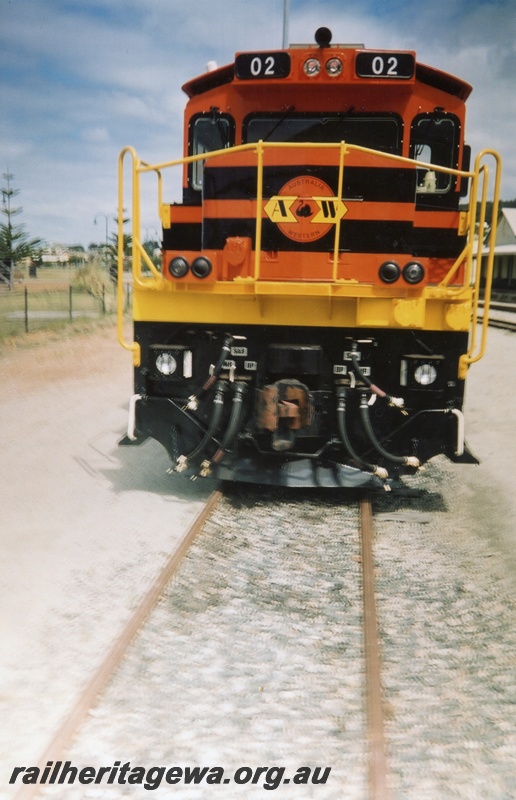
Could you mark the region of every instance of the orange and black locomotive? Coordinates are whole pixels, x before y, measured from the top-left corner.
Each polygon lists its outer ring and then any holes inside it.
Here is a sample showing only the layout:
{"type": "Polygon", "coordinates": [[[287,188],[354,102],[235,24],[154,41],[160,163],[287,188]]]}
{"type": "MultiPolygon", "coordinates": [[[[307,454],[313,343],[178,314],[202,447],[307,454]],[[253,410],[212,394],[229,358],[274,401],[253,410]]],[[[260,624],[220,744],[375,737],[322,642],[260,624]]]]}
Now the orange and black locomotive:
{"type": "MultiPolygon", "coordinates": [[[[222,479],[296,486],[385,487],[439,453],[459,462],[475,462],[464,441],[463,399],[467,367],[484,353],[487,320],[478,328],[477,309],[481,287],[489,301],[491,256],[485,276],[476,269],[490,183],[497,203],[500,157],[488,149],[473,160],[465,138],[465,102],[472,88],[462,80],[417,62],[414,52],[372,51],[363,47],[332,44],[330,30],[320,28],[314,44],[276,51],[237,53],[234,62],[193,79],[183,87],[187,95],[183,156],[163,164],[147,164],[128,147],[120,155],[120,220],[125,206],[126,174],[130,169],[132,185],[132,263],[134,342],[125,342],[120,312],[120,342],[133,352],[134,384],[126,443],[153,437],[168,450],[174,469],[187,475],[215,475],[222,479]],[[142,180],[155,182],[158,211],[163,232],[162,267],[157,268],[144,250],[140,234],[142,180]],[[182,202],[166,201],[166,176],[178,170],[182,173],[182,202]],[[479,203],[480,233],[475,222],[479,203]]],[[[120,246],[119,309],[123,306],[123,252],[120,246]]]]}

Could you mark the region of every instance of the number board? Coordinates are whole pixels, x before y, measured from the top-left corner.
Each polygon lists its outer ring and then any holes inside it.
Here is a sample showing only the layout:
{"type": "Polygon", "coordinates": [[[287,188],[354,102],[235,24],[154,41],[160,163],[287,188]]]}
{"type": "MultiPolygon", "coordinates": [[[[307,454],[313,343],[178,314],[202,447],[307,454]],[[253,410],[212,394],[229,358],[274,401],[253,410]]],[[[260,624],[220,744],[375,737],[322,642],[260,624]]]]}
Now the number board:
{"type": "Polygon", "coordinates": [[[243,80],[258,79],[286,78],[290,73],[290,54],[281,51],[279,52],[251,53],[237,55],[235,62],[235,67],[236,77],[243,80]]]}
{"type": "Polygon", "coordinates": [[[413,55],[409,53],[377,52],[364,52],[358,53],[356,57],[356,73],[358,77],[367,78],[408,79],[413,78],[415,67],[415,60],[413,55]]]}

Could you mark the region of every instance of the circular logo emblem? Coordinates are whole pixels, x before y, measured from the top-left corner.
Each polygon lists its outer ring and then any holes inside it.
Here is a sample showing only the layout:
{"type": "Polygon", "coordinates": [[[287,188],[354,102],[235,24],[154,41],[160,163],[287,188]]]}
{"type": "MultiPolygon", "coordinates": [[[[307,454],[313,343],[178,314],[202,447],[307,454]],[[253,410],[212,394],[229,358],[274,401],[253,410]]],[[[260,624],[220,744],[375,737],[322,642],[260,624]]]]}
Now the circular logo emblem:
{"type": "Polygon", "coordinates": [[[334,193],[325,182],[315,177],[309,176],[299,176],[286,183],[279,192],[279,198],[288,198],[288,219],[278,221],[278,226],[284,235],[294,241],[307,243],[322,238],[332,227],[335,220],[321,212],[325,197],[332,198],[334,193]]]}

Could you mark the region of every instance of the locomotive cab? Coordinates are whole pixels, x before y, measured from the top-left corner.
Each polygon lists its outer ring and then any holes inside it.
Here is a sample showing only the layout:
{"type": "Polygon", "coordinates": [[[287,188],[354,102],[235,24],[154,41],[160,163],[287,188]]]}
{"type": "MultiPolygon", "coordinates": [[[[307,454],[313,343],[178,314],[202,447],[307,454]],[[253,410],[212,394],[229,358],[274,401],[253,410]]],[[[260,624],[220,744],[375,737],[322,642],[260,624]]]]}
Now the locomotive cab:
{"type": "Polygon", "coordinates": [[[135,388],[126,443],[153,436],[167,448],[175,470],[191,476],[214,474],[223,479],[305,486],[388,486],[403,473],[411,473],[440,452],[455,461],[476,462],[465,445],[462,408],[467,367],[483,353],[485,335],[476,343],[476,313],[481,279],[475,268],[475,211],[478,195],[485,209],[486,157],[496,160],[495,203],[500,170],[498,154],[486,150],[470,169],[470,152],[464,140],[465,102],[472,88],[457,78],[417,63],[413,52],[370,51],[360,46],[332,45],[328,29],[320,29],[316,46],[297,46],[281,51],[236,54],[234,63],[186,83],[185,148],[182,158],[164,165],[144,165],[131,150],[134,183],[146,172],[156,172],[163,237],[162,272],[147,264],[139,236],[140,207],[133,210],[134,343],[121,342],[133,351],[135,388]],[[167,169],[182,168],[183,190],[181,203],[163,203],[161,173],[167,169]],[[461,200],[467,191],[469,207],[463,210],[461,200]]]}

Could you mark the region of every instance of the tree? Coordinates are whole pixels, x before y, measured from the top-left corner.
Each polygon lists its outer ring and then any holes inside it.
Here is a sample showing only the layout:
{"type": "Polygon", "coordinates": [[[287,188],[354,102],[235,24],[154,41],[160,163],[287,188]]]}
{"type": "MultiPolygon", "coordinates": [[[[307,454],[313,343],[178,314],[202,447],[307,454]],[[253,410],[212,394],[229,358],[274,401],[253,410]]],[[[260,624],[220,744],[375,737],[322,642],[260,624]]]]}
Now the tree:
{"type": "Polygon", "coordinates": [[[72,245],[68,247],[69,257],[69,264],[75,267],[79,267],[83,266],[86,260],[86,255],[85,248],[81,245],[72,245]]]}
{"type": "Polygon", "coordinates": [[[22,212],[22,208],[13,208],[12,199],[20,193],[11,187],[11,182],[15,176],[8,172],[2,175],[8,185],[1,189],[2,195],[2,206],[1,211],[7,221],[0,223],[0,282],[7,283],[12,289],[14,270],[16,263],[26,258],[31,258],[39,255],[43,242],[39,238],[29,239],[23,224],[13,226],[13,218],[22,212]]]}
{"type": "MultiPolygon", "coordinates": [[[[117,282],[118,266],[118,246],[119,242],[118,227],[117,232],[111,235],[108,247],[109,267],[109,273],[113,282],[117,282]]],[[[123,233],[122,242],[124,269],[129,268],[131,263],[132,249],[132,235],[123,233]]],[[[122,217],[122,224],[125,225],[130,221],[128,217],[122,217]]]]}

